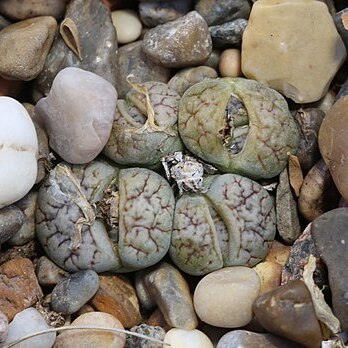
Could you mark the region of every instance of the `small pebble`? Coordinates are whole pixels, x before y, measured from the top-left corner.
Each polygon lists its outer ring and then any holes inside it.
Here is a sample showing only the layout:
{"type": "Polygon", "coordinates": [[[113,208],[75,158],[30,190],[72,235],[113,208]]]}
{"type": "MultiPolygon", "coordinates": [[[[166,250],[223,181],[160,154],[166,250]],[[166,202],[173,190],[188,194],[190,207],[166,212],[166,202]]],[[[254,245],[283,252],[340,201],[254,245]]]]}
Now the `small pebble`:
{"type": "Polygon", "coordinates": [[[234,45],[238,46],[241,44],[242,40],[243,33],[247,25],[248,21],[242,18],[238,18],[230,22],[227,22],[223,24],[209,27],[209,31],[212,39],[213,45],[216,48],[230,47],[234,45]]]}
{"type": "Polygon", "coordinates": [[[279,263],[268,261],[262,261],[252,268],[258,273],[260,280],[260,290],[259,295],[275,289],[280,286],[281,282],[282,267],[279,263]]]}
{"type": "Polygon", "coordinates": [[[197,314],[201,320],[211,325],[220,327],[233,328],[244,326],[250,322],[253,316],[252,307],[254,301],[259,294],[260,288],[260,278],[255,270],[247,267],[239,266],[227,267],[209,274],[202,278],[196,287],[194,294],[194,306],[197,314]]]}
{"type": "MultiPolygon", "coordinates": [[[[158,340],[163,341],[166,333],[164,329],[158,326],[151,326],[144,324],[140,324],[142,325],[131,327],[130,331],[144,335],[158,340]]],[[[162,348],[163,346],[162,344],[158,343],[138,337],[129,335],[126,342],[125,348],[162,348]]]]}
{"type": "Polygon", "coordinates": [[[280,242],[276,240],[274,240],[267,255],[264,260],[264,261],[268,261],[275,262],[283,266],[285,265],[289,257],[291,247],[280,242]]]}
{"type": "Polygon", "coordinates": [[[25,221],[25,217],[23,213],[19,208],[14,205],[11,205],[0,209],[0,245],[15,235],[21,228],[25,221]]]}
{"type": "Polygon", "coordinates": [[[138,39],[142,31],[142,24],[137,13],[135,11],[127,9],[129,10],[120,10],[112,12],[112,21],[116,29],[117,35],[117,40],[119,44],[126,44],[134,41],[138,39]]]}
{"type": "MultiPolygon", "coordinates": [[[[33,333],[51,328],[46,322],[43,316],[34,308],[27,308],[19,313],[14,317],[12,321],[9,325],[9,329],[7,339],[5,344],[9,344],[12,342],[25,336],[33,333]]],[[[51,348],[55,341],[56,337],[56,333],[52,332],[28,339],[14,346],[16,348],[51,348]]]]}
{"type": "MultiPolygon", "coordinates": [[[[54,348],[84,348],[88,347],[109,348],[123,348],[125,345],[126,337],[124,333],[118,333],[96,330],[76,330],[63,332],[59,334],[54,345],[54,348]]],[[[117,329],[123,329],[121,322],[116,318],[108,313],[98,312],[89,312],[81,315],[70,324],[73,326],[80,326],[84,325],[88,326],[107,327],[117,329]]]]}
{"type": "Polygon", "coordinates": [[[220,56],[219,63],[219,71],[221,76],[224,77],[237,77],[242,76],[241,67],[241,54],[239,49],[235,49],[231,48],[232,49],[227,49],[222,52],[220,56]]]}
{"type": "Polygon", "coordinates": [[[172,348],[213,348],[213,345],[209,338],[201,331],[196,329],[194,330],[188,330],[173,328],[167,332],[164,338],[164,342],[170,344],[172,348]]]}
{"type": "Polygon", "coordinates": [[[155,302],[151,299],[150,293],[147,290],[145,284],[145,276],[149,271],[150,270],[146,269],[142,270],[135,273],[135,278],[134,283],[138,300],[139,300],[141,308],[146,310],[148,311],[153,310],[156,306],[155,302]]]}
{"type": "Polygon", "coordinates": [[[45,256],[41,256],[38,260],[36,264],[36,274],[40,285],[49,287],[54,286],[69,275],[69,273],[59,267],[48,258],[45,256]]]}

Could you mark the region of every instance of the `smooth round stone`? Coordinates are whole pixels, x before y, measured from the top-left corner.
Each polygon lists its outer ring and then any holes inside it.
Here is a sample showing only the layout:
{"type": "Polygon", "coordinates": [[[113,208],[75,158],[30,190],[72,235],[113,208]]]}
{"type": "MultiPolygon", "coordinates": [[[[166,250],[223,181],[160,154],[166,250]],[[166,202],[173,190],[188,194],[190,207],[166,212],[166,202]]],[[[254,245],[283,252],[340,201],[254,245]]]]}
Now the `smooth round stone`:
{"type": "Polygon", "coordinates": [[[39,284],[42,286],[54,286],[59,282],[68,276],[70,274],[59,267],[49,259],[45,256],[41,256],[37,262],[35,271],[38,279],[39,284]]]}
{"type": "Polygon", "coordinates": [[[241,67],[241,53],[239,49],[235,49],[231,48],[232,49],[227,49],[222,52],[220,56],[219,63],[219,71],[221,76],[224,77],[237,77],[242,76],[241,67]]]}
{"type": "MultiPolygon", "coordinates": [[[[124,333],[118,333],[96,330],[87,330],[78,330],[62,332],[57,338],[53,348],[84,348],[88,347],[109,348],[123,348],[125,344],[126,338],[124,333]]],[[[80,326],[85,325],[89,326],[106,327],[117,329],[123,329],[121,322],[113,316],[107,313],[99,312],[89,312],[81,315],[70,324],[73,326],[80,326]]]]}
{"type": "MultiPolygon", "coordinates": [[[[7,338],[5,344],[8,344],[29,334],[44,330],[52,328],[46,323],[45,319],[39,311],[34,308],[27,308],[17,314],[9,325],[9,329],[7,338]]],[[[56,333],[49,333],[28,339],[17,345],[14,347],[29,348],[33,347],[38,348],[51,348],[55,341],[56,337],[56,333]]]]}
{"type": "Polygon", "coordinates": [[[281,280],[281,276],[283,267],[279,263],[268,261],[263,261],[256,265],[253,269],[258,273],[260,280],[260,295],[267,292],[272,290],[280,286],[281,280]]]}
{"type": "Polygon", "coordinates": [[[24,223],[25,219],[24,215],[20,209],[14,205],[11,205],[0,209],[0,245],[17,233],[24,223]]]}
{"type": "Polygon", "coordinates": [[[91,72],[77,68],[71,67],[62,70],[57,74],[48,97],[40,99],[35,108],[35,113],[38,119],[47,131],[50,145],[65,161],[75,164],[80,164],[92,161],[101,151],[105,145],[110,135],[112,127],[117,97],[117,93],[114,87],[107,81],[103,78],[91,72]]]}
{"type": "Polygon", "coordinates": [[[9,325],[7,316],[2,312],[0,310],[0,345],[4,344],[4,343],[6,340],[8,335],[9,325]]]}
{"type": "Polygon", "coordinates": [[[253,316],[252,307],[254,301],[259,294],[260,288],[260,279],[256,271],[251,268],[240,266],[234,267],[227,267],[209,274],[202,278],[195,289],[194,296],[194,306],[197,314],[202,321],[214,326],[230,328],[235,328],[243,326],[247,324],[251,321],[253,316]]]}
{"type": "Polygon", "coordinates": [[[7,97],[0,97],[0,168],[2,168],[0,172],[0,208],[15,202],[22,198],[27,194],[34,184],[36,179],[37,171],[38,141],[34,125],[29,115],[23,106],[13,98],[7,97]]]}
{"type": "Polygon", "coordinates": [[[52,292],[51,299],[51,306],[54,311],[66,314],[72,314],[76,312],[95,295],[99,287],[99,281],[98,274],[92,270],[83,270],[75,273],[60,281],[55,287],[52,292]]]}
{"type": "Polygon", "coordinates": [[[142,24],[137,13],[132,10],[127,9],[125,10],[112,11],[112,21],[116,29],[117,35],[117,40],[119,44],[126,44],[134,41],[139,38],[142,31],[142,24]]]}
{"type": "Polygon", "coordinates": [[[170,344],[172,348],[213,348],[213,345],[209,338],[201,331],[196,329],[194,330],[187,330],[175,328],[171,328],[166,334],[164,338],[164,342],[170,344]]]}

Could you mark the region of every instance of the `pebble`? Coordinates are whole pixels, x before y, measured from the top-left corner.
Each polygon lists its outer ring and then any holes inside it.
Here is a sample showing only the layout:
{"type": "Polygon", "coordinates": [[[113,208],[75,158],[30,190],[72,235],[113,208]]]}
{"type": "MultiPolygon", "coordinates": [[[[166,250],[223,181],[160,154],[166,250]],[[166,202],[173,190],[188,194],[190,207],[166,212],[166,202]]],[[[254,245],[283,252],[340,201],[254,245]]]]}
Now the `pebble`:
{"type": "Polygon", "coordinates": [[[162,263],[144,276],[144,284],[151,298],[157,305],[161,311],[166,321],[170,326],[182,329],[191,330],[195,329],[198,324],[197,317],[193,305],[189,287],[185,279],[176,268],[167,263],[162,263]]]}
{"type": "Polygon", "coordinates": [[[194,330],[189,330],[174,328],[167,332],[164,338],[164,342],[170,344],[172,348],[213,348],[213,345],[209,338],[201,331],[196,329],[194,330]]]}
{"type": "Polygon", "coordinates": [[[178,71],[168,82],[168,87],[173,90],[177,92],[181,97],[187,89],[193,85],[205,79],[214,78],[218,77],[217,71],[213,68],[206,66],[197,66],[199,67],[186,68],[178,71]]]}
{"type": "MultiPolygon", "coordinates": [[[[162,341],[163,341],[165,336],[166,332],[162,327],[158,326],[152,326],[144,324],[140,324],[142,325],[132,327],[129,331],[137,333],[162,341]]],[[[125,348],[162,348],[163,346],[162,344],[158,343],[135,336],[129,335],[126,342],[125,348]]]]}
{"type": "Polygon", "coordinates": [[[334,314],[340,320],[341,326],[343,331],[348,329],[348,306],[347,302],[348,286],[347,281],[348,277],[347,262],[347,251],[348,233],[347,229],[348,217],[348,208],[337,208],[323,214],[317,218],[312,223],[312,234],[314,241],[316,250],[327,267],[328,271],[329,283],[332,296],[332,306],[334,314]]]}
{"type": "Polygon", "coordinates": [[[7,17],[12,19],[16,21],[41,16],[52,16],[58,19],[62,17],[65,10],[66,5],[66,1],[46,0],[31,0],[27,1],[19,0],[2,0],[0,3],[0,13],[7,17]]]}
{"type": "Polygon", "coordinates": [[[243,33],[247,25],[248,21],[242,18],[239,18],[234,20],[220,25],[210,26],[209,30],[212,40],[214,48],[229,47],[234,45],[238,46],[241,44],[242,40],[243,33]]]}
{"type": "Polygon", "coordinates": [[[125,328],[130,328],[141,323],[142,317],[140,312],[139,303],[136,294],[136,292],[130,281],[126,277],[115,275],[99,275],[99,289],[89,303],[95,310],[111,314],[119,320],[125,328]]]}
{"type": "Polygon", "coordinates": [[[293,342],[287,340],[278,336],[267,333],[257,333],[244,330],[236,330],[229,332],[222,336],[217,345],[216,348],[252,348],[256,347],[261,348],[300,348],[303,347],[293,342]]]}
{"type": "Polygon", "coordinates": [[[6,340],[8,335],[9,325],[7,317],[3,312],[0,312],[0,346],[2,346],[6,340]]]}
{"type": "Polygon", "coordinates": [[[140,40],[135,42],[121,46],[118,50],[117,59],[117,69],[116,73],[117,89],[119,99],[124,99],[129,90],[133,87],[126,80],[127,75],[132,75],[136,76],[137,80],[143,83],[149,81],[156,81],[166,83],[168,82],[170,75],[170,70],[153,62],[147,57],[143,51],[143,41],[140,40]]]}
{"type": "Polygon", "coordinates": [[[14,205],[11,205],[0,209],[0,245],[2,244],[16,234],[25,222],[25,216],[19,208],[14,205]]]}
{"type": "Polygon", "coordinates": [[[223,51],[220,56],[219,63],[219,71],[221,76],[224,77],[237,77],[242,76],[241,67],[241,53],[239,49],[231,48],[223,51]]]}
{"type": "Polygon", "coordinates": [[[135,11],[128,9],[124,10],[112,11],[112,22],[116,29],[117,35],[117,40],[119,44],[126,44],[134,41],[138,39],[142,31],[142,24],[137,13],[135,11]]]}
{"type": "MultiPolygon", "coordinates": [[[[16,314],[9,326],[8,335],[5,344],[10,344],[10,343],[27,335],[40,331],[52,328],[47,324],[45,319],[39,311],[34,308],[28,308],[16,314]]],[[[51,348],[55,341],[56,337],[56,333],[54,331],[53,333],[49,333],[28,339],[14,346],[14,347],[19,348],[29,348],[33,347],[38,348],[51,348]]]]}
{"type": "Polygon", "coordinates": [[[134,283],[136,291],[137,297],[139,301],[141,308],[147,311],[153,310],[156,306],[155,302],[151,299],[150,293],[147,290],[145,284],[145,276],[147,272],[148,274],[148,269],[144,269],[146,270],[142,270],[135,273],[134,283]]]}
{"type": "Polygon", "coordinates": [[[209,274],[202,278],[197,285],[194,294],[194,308],[199,318],[203,321],[211,325],[220,327],[231,328],[241,327],[248,324],[253,318],[252,306],[254,301],[259,294],[260,288],[260,278],[255,270],[247,267],[239,266],[227,267],[209,274]]]}
{"type": "Polygon", "coordinates": [[[172,327],[173,326],[169,325],[164,317],[164,316],[160,309],[157,307],[150,315],[146,320],[145,322],[147,325],[154,326],[158,326],[162,327],[165,331],[169,331],[172,327]]]}
{"type": "Polygon", "coordinates": [[[25,108],[18,102],[14,99],[9,97],[0,97],[0,113],[2,116],[0,119],[0,166],[2,169],[0,175],[0,190],[1,194],[0,201],[0,209],[23,198],[29,191],[35,183],[37,172],[38,141],[33,123],[25,108]],[[21,166],[17,165],[21,162],[21,166]]]}
{"type": "Polygon", "coordinates": [[[42,70],[48,53],[55,37],[57,26],[56,20],[53,17],[47,16],[24,20],[10,25],[0,31],[0,49],[3,53],[0,57],[0,75],[7,79],[23,80],[26,81],[33,80],[42,70]]]}
{"type": "Polygon", "coordinates": [[[264,260],[264,261],[268,261],[275,262],[283,266],[286,264],[289,257],[291,247],[280,242],[276,240],[274,240],[271,245],[270,249],[264,260]]]}
{"type": "Polygon", "coordinates": [[[248,18],[249,16],[251,7],[249,1],[239,0],[222,0],[218,1],[204,0],[198,0],[195,5],[195,10],[201,14],[204,19],[205,19],[209,26],[221,24],[231,21],[238,18],[248,18]]]}
{"type": "Polygon", "coordinates": [[[114,87],[106,80],[94,73],[77,68],[72,67],[64,69],[58,73],[53,83],[48,97],[40,99],[35,108],[36,117],[43,126],[47,132],[50,146],[67,162],[77,164],[90,162],[99,154],[105,145],[110,135],[116,105],[117,93],[114,87]]]}
{"type": "Polygon", "coordinates": [[[221,51],[218,49],[214,49],[214,47],[209,57],[203,64],[204,66],[208,66],[216,70],[218,69],[219,62],[220,58],[221,51]]]}
{"type": "Polygon", "coordinates": [[[164,2],[152,1],[139,1],[139,12],[140,18],[142,22],[147,27],[151,28],[164,23],[175,20],[183,16],[191,10],[191,5],[190,1],[184,0],[168,0],[164,2]]]}
{"type": "Polygon", "coordinates": [[[336,29],[331,16],[326,5],[318,1],[313,0],[307,1],[297,1],[287,0],[280,3],[276,0],[259,0],[253,5],[248,24],[244,32],[242,46],[242,71],[247,78],[254,79],[277,90],[297,103],[307,103],[317,101],[325,95],[334,76],[346,58],[346,49],[336,29]]]}
{"type": "Polygon", "coordinates": [[[306,286],[302,280],[294,280],[274,290],[257,297],[254,303],[253,308],[256,320],[269,332],[288,339],[308,347],[320,347],[322,339],[322,335],[320,325],[316,317],[310,294],[306,286]]]}
{"type": "Polygon", "coordinates": [[[252,268],[257,272],[260,279],[260,288],[259,295],[263,294],[276,288],[280,286],[281,282],[282,267],[279,263],[268,261],[263,261],[252,268]]]}
{"type": "Polygon", "coordinates": [[[169,68],[177,68],[203,64],[212,52],[212,43],[207,24],[198,12],[192,11],[178,19],[158,26],[146,32],[143,39],[143,50],[148,57],[156,63],[169,68]],[[174,41],[178,44],[173,45],[174,41]]]}
{"type": "Polygon", "coordinates": [[[36,203],[38,192],[32,190],[20,200],[15,203],[15,206],[19,208],[23,214],[24,222],[20,229],[6,242],[10,245],[19,245],[17,246],[23,245],[34,239],[36,237],[35,232],[35,213],[36,203]]]}
{"type": "Polygon", "coordinates": [[[31,260],[26,258],[15,258],[0,265],[0,311],[4,313],[8,318],[8,320],[12,320],[15,315],[21,311],[35,304],[43,295],[35,274],[34,266],[31,260]]]}
{"type": "MultiPolygon", "coordinates": [[[[11,24],[11,22],[7,19],[1,15],[0,16],[0,30],[1,30],[7,26],[11,24]]],[[[1,1],[0,5],[0,7],[2,3],[1,1]]]]}
{"type": "Polygon", "coordinates": [[[52,292],[51,297],[51,306],[54,311],[66,314],[72,314],[76,312],[94,296],[99,287],[99,279],[97,273],[92,270],[85,270],[74,273],[57,283],[52,292]]]}
{"type": "Polygon", "coordinates": [[[346,159],[348,155],[347,148],[347,140],[346,133],[347,135],[348,107],[348,95],[339,98],[328,112],[321,124],[318,140],[320,151],[325,162],[329,170],[337,188],[345,200],[348,200],[348,186],[346,181],[348,170],[348,163],[346,159]]]}
{"type": "Polygon", "coordinates": [[[116,31],[111,18],[111,14],[108,8],[100,0],[71,0],[67,6],[65,18],[70,18],[76,25],[79,37],[81,52],[81,59],[66,45],[61,35],[57,36],[48,55],[43,69],[36,81],[35,86],[35,90],[43,96],[47,96],[50,90],[54,79],[59,71],[67,67],[77,67],[91,72],[96,74],[110,82],[114,86],[116,86],[116,56],[117,44],[116,31]]]}
{"type": "Polygon", "coordinates": [[[35,269],[38,281],[41,286],[50,287],[54,286],[70,274],[59,267],[48,258],[45,256],[41,256],[37,261],[36,265],[36,269],[35,269]]]}
{"type": "MultiPolygon", "coordinates": [[[[126,338],[124,333],[116,333],[90,329],[88,330],[76,330],[63,332],[58,335],[53,348],[84,348],[88,347],[109,348],[123,348],[125,345],[126,338]]],[[[70,324],[73,326],[80,326],[84,325],[119,329],[123,329],[121,322],[116,318],[108,313],[98,312],[89,312],[81,315],[70,324]]]]}

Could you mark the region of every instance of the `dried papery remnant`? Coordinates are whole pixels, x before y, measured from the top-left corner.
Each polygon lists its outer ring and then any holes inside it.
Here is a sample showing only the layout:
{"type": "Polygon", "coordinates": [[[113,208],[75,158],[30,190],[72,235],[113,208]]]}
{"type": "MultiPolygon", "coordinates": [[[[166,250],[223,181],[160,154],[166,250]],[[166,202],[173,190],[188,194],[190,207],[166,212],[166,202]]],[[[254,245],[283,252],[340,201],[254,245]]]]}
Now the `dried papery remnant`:
{"type": "Polygon", "coordinates": [[[37,235],[46,253],[57,265],[70,272],[86,269],[92,269],[98,272],[111,270],[123,272],[147,267],[159,261],[166,253],[169,248],[174,208],[174,195],[168,183],[156,173],[146,169],[136,168],[120,170],[103,161],[95,161],[85,165],[69,166],[65,164],[59,164],[52,171],[40,189],[39,194],[36,214],[37,220],[37,235]]]}
{"type": "Polygon", "coordinates": [[[259,184],[247,178],[234,174],[225,174],[208,179],[212,182],[207,192],[199,194],[185,194],[177,202],[175,211],[170,256],[177,266],[185,272],[194,275],[203,275],[223,267],[240,265],[253,266],[262,260],[266,255],[275,235],[275,212],[273,200],[267,191],[259,184]]]}
{"type": "Polygon", "coordinates": [[[173,152],[182,150],[183,146],[179,136],[177,128],[178,108],[180,97],[176,92],[168,88],[166,84],[159,82],[146,82],[143,84],[133,84],[133,89],[127,93],[126,100],[118,100],[111,135],[103,151],[105,155],[117,163],[122,164],[149,166],[153,166],[159,164],[162,157],[173,152]]]}
{"type": "Polygon", "coordinates": [[[277,92],[255,81],[241,78],[222,78],[213,80],[207,80],[196,84],[187,90],[181,100],[179,110],[179,132],[186,147],[194,154],[203,160],[212,164],[222,171],[235,173],[249,177],[253,179],[271,178],[279,174],[286,166],[289,153],[294,154],[297,149],[299,138],[297,127],[284,98],[277,92]]]}

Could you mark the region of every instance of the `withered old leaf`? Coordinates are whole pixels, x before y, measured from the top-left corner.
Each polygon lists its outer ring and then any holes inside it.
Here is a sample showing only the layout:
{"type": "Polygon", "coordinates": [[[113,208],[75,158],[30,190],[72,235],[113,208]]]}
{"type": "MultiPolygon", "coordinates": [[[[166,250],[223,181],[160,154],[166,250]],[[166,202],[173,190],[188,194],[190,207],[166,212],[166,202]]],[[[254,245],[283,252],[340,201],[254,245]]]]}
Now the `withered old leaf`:
{"type": "Polygon", "coordinates": [[[308,263],[304,266],[303,279],[311,295],[312,300],[317,319],[325,325],[323,332],[326,339],[327,338],[331,338],[332,334],[336,334],[341,331],[340,324],[339,320],[335,317],[331,309],[324,299],[324,296],[320,289],[318,288],[313,279],[313,274],[316,268],[316,258],[311,254],[308,259],[308,263]],[[329,330],[331,332],[326,332],[329,330]]]}
{"type": "Polygon", "coordinates": [[[80,42],[80,38],[78,29],[74,21],[70,18],[66,18],[61,22],[60,27],[60,33],[65,43],[76,55],[81,61],[82,59],[81,46],[80,42]]]}
{"type": "Polygon", "coordinates": [[[296,155],[289,154],[288,156],[289,158],[288,165],[289,181],[292,188],[297,198],[299,195],[300,189],[302,185],[304,180],[302,171],[301,166],[298,159],[296,155]]]}

